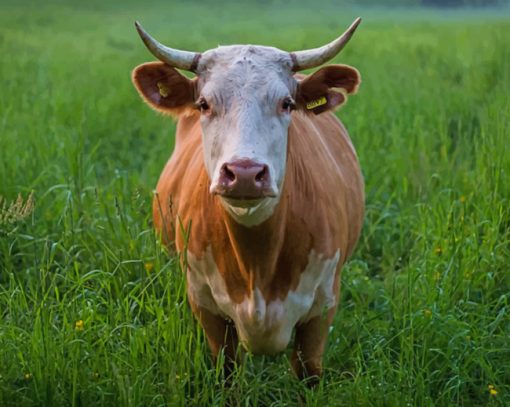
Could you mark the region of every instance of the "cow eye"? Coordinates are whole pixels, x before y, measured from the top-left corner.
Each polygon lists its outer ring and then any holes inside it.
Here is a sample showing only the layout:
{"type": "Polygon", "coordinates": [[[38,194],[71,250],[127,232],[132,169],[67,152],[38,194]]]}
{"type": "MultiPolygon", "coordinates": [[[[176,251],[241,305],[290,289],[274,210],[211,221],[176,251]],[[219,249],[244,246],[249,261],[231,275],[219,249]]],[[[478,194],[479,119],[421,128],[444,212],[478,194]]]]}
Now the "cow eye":
{"type": "Polygon", "coordinates": [[[209,110],[210,109],[209,105],[203,96],[202,96],[195,102],[196,106],[201,112],[205,112],[209,110]]]}
{"type": "Polygon", "coordinates": [[[282,102],[282,110],[288,112],[289,112],[295,109],[296,106],[294,101],[290,96],[285,98],[284,98],[282,102]]]}

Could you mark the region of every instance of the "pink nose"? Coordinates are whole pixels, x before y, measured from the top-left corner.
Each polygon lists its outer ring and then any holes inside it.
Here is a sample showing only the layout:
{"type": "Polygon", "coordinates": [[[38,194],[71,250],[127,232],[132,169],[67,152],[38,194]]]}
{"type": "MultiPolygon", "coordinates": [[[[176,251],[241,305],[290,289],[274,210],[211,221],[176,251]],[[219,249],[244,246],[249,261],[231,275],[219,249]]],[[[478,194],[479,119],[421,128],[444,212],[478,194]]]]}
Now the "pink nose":
{"type": "Polygon", "coordinates": [[[264,164],[260,164],[248,159],[242,159],[223,164],[220,170],[220,176],[216,187],[213,192],[225,197],[235,199],[260,199],[269,196],[276,196],[271,187],[270,176],[268,166],[264,164]]]}

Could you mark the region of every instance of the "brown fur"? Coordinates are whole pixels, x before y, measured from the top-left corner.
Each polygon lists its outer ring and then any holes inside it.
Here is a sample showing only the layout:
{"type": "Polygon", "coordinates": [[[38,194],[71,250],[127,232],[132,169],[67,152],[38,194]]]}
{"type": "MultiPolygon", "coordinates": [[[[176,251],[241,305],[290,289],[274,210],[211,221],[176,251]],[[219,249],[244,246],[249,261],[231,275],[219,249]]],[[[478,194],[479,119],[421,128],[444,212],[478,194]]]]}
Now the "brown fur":
{"type": "MultiPolygon", "coordinates": [[[[161,232],[166,225],[174,224],[179,221],[169,218],[168,204],[171,200],[174,209],[172,216],[179,216],[181,222],[186,226],[191,219],[193,224],[188,249],[193,255],[200,257],[208,246],[212,246],[216,264],[224,275],[232,299],[239,304],[249,292],[255,280],[266,288],[265,295],[267,300],[283,296],[298,283],[300,273],[307,264],[307,256],[312,249],[331,258],[338,247],[342,252],[342,264],[354,248],[361,227],[363,211],[362,181],[356,157],[350,145],[345,129],[333,115],[327,114],[311,118],[295,111],[289,131],[289,147],[287,169],[281,201],[272,217],[260,225],[248,228],[236,223],[226,213],[216,197],[209,194],[209,180],[204,167],[200,128],[197,114],[181,118],[178,125],[175,151],[163,172],[157,187],[160,205],[155,201],[154,214],[155,226],[161,232]],[[311,119],[320,130],[325,144],[316,139],[317,135],[307,130],[311,119]],[[324,157],[328,152],[337,159],[338,169],[328,164],[324,157]]],[[[176,237],[178,250],[183,248],[182,236],[178,232],[176,237]]],[[[162,236],[171,235],[172,231],[165,231],[162,236]]]]}

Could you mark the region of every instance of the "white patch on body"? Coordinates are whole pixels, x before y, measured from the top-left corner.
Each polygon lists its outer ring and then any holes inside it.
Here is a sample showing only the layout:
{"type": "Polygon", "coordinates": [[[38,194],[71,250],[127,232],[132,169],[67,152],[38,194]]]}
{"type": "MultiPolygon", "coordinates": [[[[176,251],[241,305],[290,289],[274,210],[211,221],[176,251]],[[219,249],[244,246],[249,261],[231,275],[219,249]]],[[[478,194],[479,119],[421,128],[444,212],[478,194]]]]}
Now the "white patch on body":
{"type": "Polygon", "coordinates": [[[210,246],[201,258],[197,258],[192,253],[188,253],[188,270],[187,274],[188,292],[194,302],[213,313],[234,320],[239,338],[244,347],[253,353],[266,354],[273,354],[284,350],[290,341],[293,329],[297,324],[306,322],[312,318],[320,315],[335,305],[336,301],[334,293],[334,281],[340,254],[338,249],[333,257],[328,259],[312,250],[309,254],[307,266],[301,274],[298,286],[293,291],[289,291],[285,299],[272,301],[267,303],[260,289],[256,287],[251,294],[251,298],[246,298],[239,304],[234,303],[229,297],[225,283],[214,262],[210,246]]]}

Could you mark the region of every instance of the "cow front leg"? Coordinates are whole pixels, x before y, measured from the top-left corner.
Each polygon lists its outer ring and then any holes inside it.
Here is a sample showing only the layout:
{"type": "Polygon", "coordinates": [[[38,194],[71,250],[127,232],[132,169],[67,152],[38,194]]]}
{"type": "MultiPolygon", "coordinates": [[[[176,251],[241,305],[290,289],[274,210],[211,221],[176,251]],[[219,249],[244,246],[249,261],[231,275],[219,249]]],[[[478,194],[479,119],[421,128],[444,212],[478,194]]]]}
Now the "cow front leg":
{"type": "Polygon", "coordinates": [[[328,328],[334,317],[335,309],[331,309],[326,315],[314,317],[307,322],[296,327],[295,341],[294,350],[291,359],[291,365],[296,376],[301,380],[305,380],[308,387],[315,387],[319,382],[322,372],[322,360],[328,334],[328,328]]]}
{"type": "Polygon", "coordinates": [[[238,339],[236,330],[234,324],[200,306],[195,303],[188,296],[192,311],[199,321],[204,330],[209,346],[211,350],[214,362],[216,363],[219,354],[223,349],[224,355],[224,365],[223,367],[225,379],[229,378],[233,371],[237,357],[238,339]]]}

